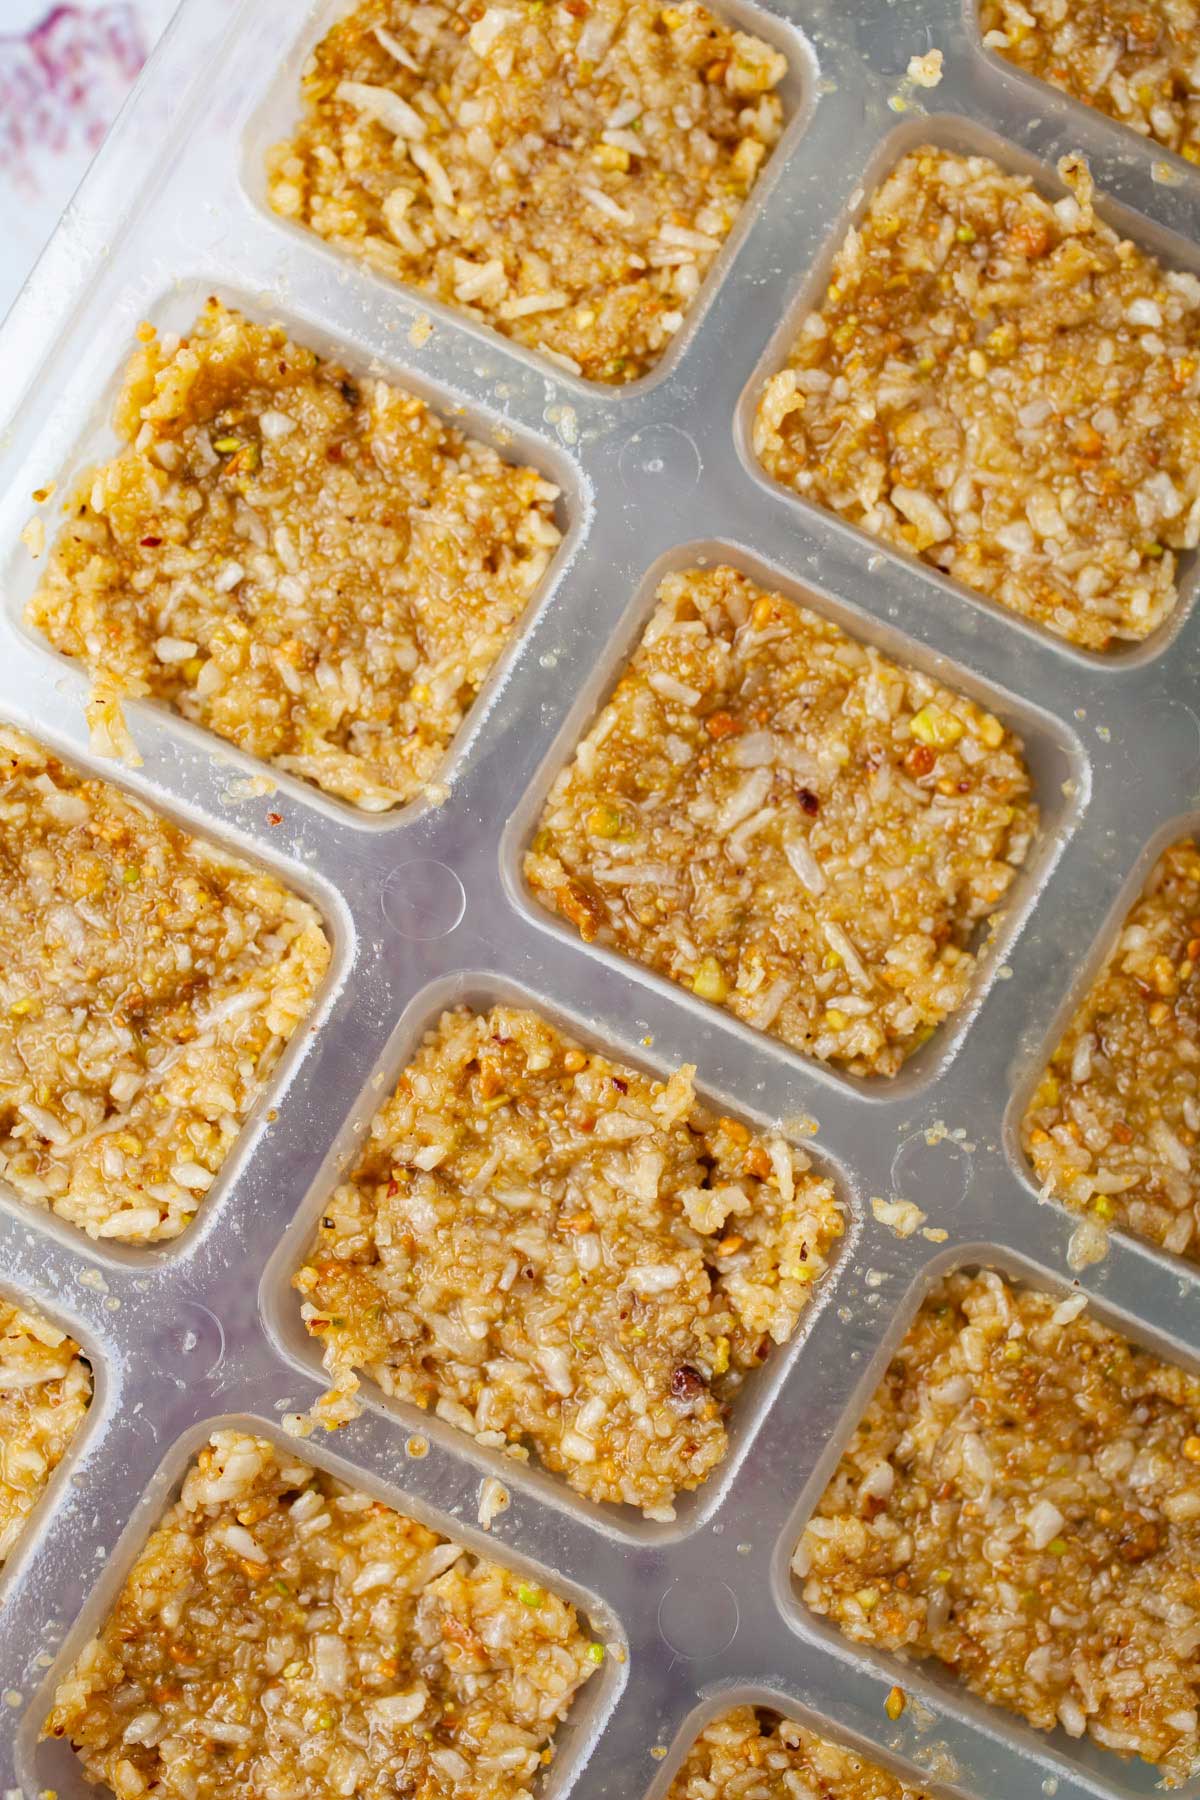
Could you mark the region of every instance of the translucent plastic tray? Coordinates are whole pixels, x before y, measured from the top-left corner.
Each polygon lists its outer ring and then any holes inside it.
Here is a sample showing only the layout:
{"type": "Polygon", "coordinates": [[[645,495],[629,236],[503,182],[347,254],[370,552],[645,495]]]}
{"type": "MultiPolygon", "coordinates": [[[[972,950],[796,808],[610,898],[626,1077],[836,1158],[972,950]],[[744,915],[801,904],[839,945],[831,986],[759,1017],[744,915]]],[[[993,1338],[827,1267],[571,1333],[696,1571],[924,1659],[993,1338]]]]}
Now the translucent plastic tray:
{"type": "MultiPolygon", "coordinates": [[[[334,12],[282,0],[188,0],[2,335],[0,713],[89,769],[81,675],[27,635],[19,617],[36,573],[19,539],[34,488],[83,464],[107,443],[113,386],[139,319],[183,325],[212,290],[362,368],[380,366],[559,482],[566,541],[542,595],[447,759],[445,801],[367,819],[284,777],[270,797],[246,797],[254,765],[151,705],[130,709],[144,768],[99,768],[198,830],[263,861],[315,899],[335,939],[334,971],[192,1229],[161,1250],[108,1247],[0,1197],[0,1289],[42,1309],[80,1339],[97,1375],[92,1409],[0,1582],[0,1792],[84,1794],[72,1753],[36,1740],[53,1682],[106,1610],[187,1460],[215,1423],[237,1417],[268,1433],[325,1387],[286,1284],[329,1183],[422,1028],[449,999],[522,996],[612,1052],[661,1072],[695,1060],[703,1087],[745,1118],[818,1125],[817,1153],[838,1180],[852,1221],[833,1270],[794,1342],[743,1397],[729,1459],[668,1525],[577,1501],[562,1483],[490,1453],[423,1414],[379,1407],[304,1453],[574,1596],[621,1656],[610,1656],[575,1704],[545,1789],[550,1799],[659,1794],[702,1720],[742,1697],[775,1703],[943,1790],[989,1800],[1149,1793],[1155,1773],[1080,1742],[1039,1736],[932,1670],[860,1651],[804,1611],[788,1576],[788,1552],[925,1287],[946,1267],[981,1259],[1065,1288],[1071,1219],[1035,1197],[1012,1128],[1045,1051],[1159,846],[1200,817],[1196,568],[1171,623],[1140,649],[1104,660],[1068,648],[782,492],[753,468],[745,444],[756,387],[876,174],[924,138],[984,149],[1056,190],[1055,159],[1084,150],[1115,222],[1177,266],[1195,269],[1200,178],[1189,166],[1010,69],[982,49],[969,0],[834,0],[723,8],[788,49],[791,125],[669,356],[649,378],[622,391],[598,390],[360,269],[265,211],[260,156],[288,120],[301,59],[334,12]],[[519,854],[545,790],[637,635],[660,571],[704,558],[725,557],[979,696],[1026,739],[1045,828],[963,1010],[892,1082],[858,1083],[803,1060],[698,1000],[563,930],[523,892],[519,854]],[[871,1195],[914,1198],[948,1241],[898,1237],[872,1219],[871,1195]],[[481,1479],[498,1471],[514,1500],[486,1537],[475,1525],[481,1479]],[[916,91],[904,76],[910,55],[943,50],[942,84],[916,91]],[[893,1724],[883,1706],[894,1680],[915,1700],[893,1724]],[[408,330],[425,313],[436,329],[419,349],[408,330]],[[418,1427],[431,1446],[419,1460],[405,1446],[418,1427]]],[[[1197,1271],[1115,1236],[1107,1259],[1079,1278],[1099,1316],[1179,1359],[1200,1357],[1197,1271]]]]}

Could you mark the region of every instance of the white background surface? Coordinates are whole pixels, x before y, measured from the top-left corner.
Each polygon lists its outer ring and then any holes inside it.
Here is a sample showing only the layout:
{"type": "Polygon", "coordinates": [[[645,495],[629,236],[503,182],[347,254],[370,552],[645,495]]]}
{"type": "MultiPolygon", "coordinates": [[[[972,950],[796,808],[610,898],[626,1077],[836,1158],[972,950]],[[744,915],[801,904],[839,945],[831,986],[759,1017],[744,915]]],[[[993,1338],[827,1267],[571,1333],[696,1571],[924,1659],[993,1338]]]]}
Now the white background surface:
{"type": "Polygon", "coordinates": [[[0,0],[0,317],[9,308],[175,6],[177,0],[77,0],[57,5],[51,0],[0,0]]]}

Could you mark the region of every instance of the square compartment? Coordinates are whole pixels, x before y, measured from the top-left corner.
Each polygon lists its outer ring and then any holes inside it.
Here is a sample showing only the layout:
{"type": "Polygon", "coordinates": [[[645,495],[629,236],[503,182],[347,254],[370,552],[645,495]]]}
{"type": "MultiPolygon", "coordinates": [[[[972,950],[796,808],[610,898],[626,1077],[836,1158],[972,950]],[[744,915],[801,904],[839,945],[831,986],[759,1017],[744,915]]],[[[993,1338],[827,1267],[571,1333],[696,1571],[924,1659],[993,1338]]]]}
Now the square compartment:
{"type": "MultiPolygon", "coordinates": [[[[532,628],[556,593],[590,524],[591,495],[575,461],[559,446],[507,422],[499,412],[461,406],[452,394],[399,363],[377,357],[348,335],[339,335],[288,305],[276,306],[218,283],[219,300],[257,324],[281,324],[291,342],[343,367],[359,378],[381,378],[416,395],[445,424],[500,455],[503,461],[532,467],[561,490],[553,512],[562,538],[456,731],[443,748],[433,772],[413,798],[374,814],[236,745],[232,740],[185,718],[169,700],[128,700],[125,705],[136,740],[138,719],[148,711],[198,756],[220,759],[334,821],[379,832],[425,815],[478,752],[481,733],[532,628]]],[[[129,358],[137,347],[133,321],[106,320],[107,380],[97,400],[89,400],[81,423],[66,432],[62,413],[55,418],[54,441],[34,465],[58,483],[40,515],[46,531],[46,551],[35,560],[22,543],[14,546],[4,565],[6,608],[12,628],[62,667],[68,702],[82,713],[91,684],[84,662],[58,652],[44,634],[25,620],[25,609],[38,587],[63,524],[60,504],[88,469],[129,448],[118,438],[111,419],[129,358]]],[[[213,289],[213,283],[187,279],[146,310],[160,336],[189,333],[213,289]]]]}
{"type": "MultiPolygon", "coordinates": [[[[1146,663],[1168,648],[1190,615],[1200,577],[1200,551],[1184,550],[1177,552],[1176,599],[1170,614],[1142,641],[1123,644],[1104,652],[1083,648],[848,520],[827,506],[803,496],[768,473],[753,449],[755,415],[766,381],[784,367],[804,317],[819,306],[828,288],[832,267],[850,229],[860,222],[880,184],[907,153],[924,144],[956,154],[987,156],[1007,174],[1032,178],[1035,188],[1056,200],[1068,192],[1055,170],[983,125],[948,113],[918,118],[895,129],[879,144],[813,268],[799,286],[744,389],[735,414],[734,435],[741,462],[760,490],[793,506],[874,557],[916,569],[956,604],[966,601],[1024,634],[1031,644],[1070,657],[1081,667],[1117,671],[1146,663]]],[[[1200,277],[1200,248],[1148,218],[1100,193],[1096,197],[1096,216],[1168,269],[1177,269],[1200,277]]]]}
{"type": "Polygon", "coordinates": [[[818,99],[819,69],[816,52],[795,24],[744,0],[712,0],[710,10],[742,31],[759,37],[786,56],[789,67],[777,90],[785,106],[782,136],[772,148],[674,336],[655,364],[636,380],[623,385],[587,379],[429,292],[378,272],[369,263],[343,253],[306,226],[277,215],[267,201],[266,155],[273,146],[291,137],[299,120],[299,82],[306,60],[331,27],[351,9],[346,0],[327,0],[315,9],[250,119],[242,149],[241,183],[253,202],[275,230],[285,232],[306,254],[326,260],[340,275],[365,284],[381,317],[392,307],[419,308],[438,324],[468,335],[482,346],[515,357],[541,376],[582,394],[618,402],[653,389],[677,369],[748,233],[754,228],[781,169],[805,131],[818,99]]]}
{"type": "Polygon", "coordinates": [[[1086,806],[1090,784],[1089,766],[1077,737],[1057,719],[912,640],[891,625],[868,617],[823,590],[796,579],[735,543],[706,540],[669,551],[648,569],[611,641],[609,653],[575,700],[537,774],[506,826],[501,853],[503,878],[510,897],[526,918],[571,946],[575,953],[620,966],[623,972],[673,1000],[706,1025],[715,1021],[749,1047],[786,1060],[787,1065],[873,1101],[896,1100],[928,1085],[949,1065],[999,967],[1004,963],[1065,842],[1086,806]],[[808,1056],[707,1001],[627,953],[582,937],[533,897],[521,866],[554,779],[568,763],[622,674],[655,607],[658,585],[667,574],[694,566],[707,567],[725,562],[768,591],[776,591],[831,621],[852,637],[960,692],[1013,728],[1021,739],[1041,817],[1031,850],[997,912],[994,935],[974,947],[978,960],[965,1002],[910,1056],[896,1076],[857,1076],[808,1056]]]}
{"type": "Polygon", "coordinates": [[[234,1415],[198,1422],[172,1445],[137,1504],[91,1591],[82,1598],[79,1614],[16,1725],[16,1768],[30,1794],[53,1788],[66,1800],[86,1800],[100,1791],[86,1781],[78,1757],[65,1740],[38,1740],[57,1687],[91,1637],[100,1631],[116,1605],[134,1564],[180,1492],[188,1470],[215,1431],[239,1431],[264,1440],[297,1461],[345,1483],[483,1559],[499,1563],[575,1605],[584,1627],[614,1650],[583,1685],[554,1735],[554,1771],[538,1789],[539,1800],[552,1800],[565,1793],[590,1752],[628,1677],[628,1643],[622,1626],[596,1594],[489,1539],[475,1524],[448,1516],[313,1443],[298,1444],[279,1429],[277,1423],[249,1415],[234,1415]]]}
{"type": "Polygon", "coordinates": [[[135,790],[116,763],[98,772],[82,763],[70,748],[61,750],[43,731],[37,736],[17,726],[71,775],[103,784],[149,813],[155,828],[163,824],[245,866],[255,875],[266,875],[311,909],[329,947],[329,960],[308,998],[307,1010],[296,1023],[268,1075],[252,1097],[234,1138],[223,1151],[212,1181],[180,1232],[171,1237],[141,1244],[110,1237],[91,1238],[81,1226],[33,1200],[24,1200],[0,1177],[0,1205],[25,1226],[47,1233],[77,1255],[81,1252],[100,1261],[147,1269],[181,1254],[191,1254],[219,1223],[224,1197],[249,1160],[260,1135],[324,1021],[351,959],[353,931],[345,907],[327,885],[299,866],[266,858],[259,847],[231,832],[216,832],[206,820],[194,818],[155,794],[149,797],[135,790]]]}
{"type": "MultiPolygon", "coordinates": [[[[987,44],[983,25],[981,0],[963,0],[965,25],[975,42],[1006,76],[1014,77],[1024,85],[1030,98],[1042,105],[1057,100],[1078,116],[1079,109],[1085,109],[1085,116],[1105,126],[1115,127],[1125,136],[1125,155],[1133,148],[1130,138],[1142,147],[1147,155],[1157,158],[1169,157],[1180,174],[1194,176],[1198,159],[1188,158],[1156,136],[1141,131],[1115,112],[1111,113],[1087,99],[1084,93],[1048,80],[1045,76],[1006,54],[1000,47],[987,44]]],[[[1078,27],[1078,11],[1068,16],[1073,27],[1078,27]]],[[[1094,43],[1099,39],[1102,22],[1097,19],[1094,43]]],[[[1119,25],[1109,35],[1120,35],[1119,25]]]]}
{"type": "MultiPolygon", "coordinates": [[[[1036,1191],[1042,1182],[1023,1141],[1025,1116],[1058,1048],[1102,971],[1162,854],[1173,844],[1200,834],[1200,815],[1194,814],[1170,821],[1159,828],[1137,860],[1060,1005],[1038,1051],[1021,1074],[1005,1114],[1004,1141],[1010,1161],[1022,1180],[1036,1191]]],[[[1110,1226],[1131,1247],[1154,1259],[1170,1278],[1200,1279],[1199,1254],[1194,1237],[1191,1255],[1167,1249],[1163,1243],[1117,1221],[1110,1226]]],[[[1072,1218],[1082,1222],[1090,1214],[1074,1206],[1064,1208],[1072,1218]]],[[[1049,1197],[1057,1207],[1064,1204],[1053,1193],[1049,1197]]]]}
{"type": "MultiPolygon", "coordinates": [[[[956,1275],[995,1272],[1017,1291],[1030,1290],[1063,1300],[1086,1297],[1086,1316],[1133,1346],[1196,1377],[1200,1369],[1148,1325],[1089,1293],[1085,1297],[1061,1271],[1038,1264],[1018,1252],[982,1243],[956,1246],[933,1259],[909,1285],[886,1337],[863,1372],[842,1423],[825,1448],[777,1544],[773,1562],[773,1583],[789,1625],[802,1639],[824,1653],[869,1670],[1000,1748],[1004,1755],[1082,1780],[1089,1790],[1119,1800],[1161,1792],[1162,1767],[1124,1757],[1085,1736],[1073,1739],[1059,1726],[1045,1733],[1002,1703],[978,1697],[934,1655],[912,1657],[854,1639],[829,1617],[815,1613],[802,1596],[801,1579],[791,1568],[792,1555],[831,1482],[895,1354],[926,1301],[941,1282],[956,1275]]],[[[1191,1777],[1178,1790],[1191,1800],[1200,1792],[1200,1782],[1191,1777]]]]}
{"type": "MultiPolygon", "coordinates": [[[[837,1758],[847,1756],[868,1766],[857,1771],[860,1780],[881,1776],[890,1783],[887,1790],[871,1788],[872,1800],[901,1800],[902,1792],[923,1800],[951,1794],[943,1781],[931,1778],[918,1768],[903,1766],[890,1750],[883,1750],[828,1723],[808,1707],[796,1703],[781,1692],[744,1682],[712,1692],[694,1708],[680,1727],[664,1759],[664,1764],[644,1800],[668,1800],[692,1750],[709,1727],[720,1724],[737,1709],[748,1708],[777,1722],[794,1721],[837,1758]]],[[[792,1766],[801,1780],[824,1777],[818,1790],[823,1800],[842,1800],[843,1790],[840,1785],[827,1787],[825,1781],[838,1781],[839,1772],[832,1763],[810,1765],[798,1758],[792,1766]]],[[[742,1789],[714,1782],[698,1790],[703,1793],[713,1792],[724,1800],[742,1789]]],[[[779,1796],[790,1792],[781,1776],[778,1785],[779,1796]]],[[[756,1785],[752,1791],[757,1795],[763,1791],[756,1785]]],[[[711,1783],[711,1775],[699,1779],[711,1783]]]]}
{"type": "MultiPolygon", "coordinates": [[[[89,1386],[83,1409],[55,1463],[21,1524],[6,1557],[0,1563],[0,1611],[7,1590],[21,1581],[26,1561],[35,1554],[38,1539],[57,1506],[60,1494],[74,1483],[76,1466],[105,1417],[109,1396],[106,1368],[89,1331],[59,1312],[56,1305],[25,1296],[0,1273],[0,1310],[9,1305],[66,1335],[75,1348],[71,1363],[82,1363],[89,1373],[89,1386]]],[[[49,1374],[46,1380],[55,1381],[64,1377],[49,1374]]]]}
{"type": "MultiPolygon", "coordinates": [[[[766,1412],[791,1369],[812,1320],[837,1289],[838,1269],[858,1237],[859,1210],[853,1188],[829,1157],[813,1154],[813,1175],[831,1178],[842,1207],[843,1234],[827,1249],[828,1268],[785,1344],[774,1346],[763,1366],[749,1372],[731,1404],[725,1455],[697,1488],[676,1493],[674,1521],[646,1520],[634,1506],[585,1498],[531,1455],[529,1463],[515,1460],[417,1405],[385,1396],[365,1372],[359,1397],[397,1424],[397,1459],[402,1450],[401,1430],[417,1431],[460,1460],[511,1487],[524,1488],[549,1506],[573,1512],[610,1537],[644,1543],[675,1542],[708,1521],[722,1502],[766,1412]]],[[[663,1082],[670,1074],[641,1047],[600,1037],[586,1022],[528,988],[483,972],[462,971],[434,982],[414,998],[399,1021],[369,1083],[337,1137],[312,1188],[264,1272],[259,1301],[272,1338],[285,1357],[322,1385],[330,1383],[317,1345],[302,1323],[299,1298],[291,1289],[291,1276],[310,1255],[318,1219],[339,1181],[354,1165],[372,1118],[391,1093],[424,1036],[445,1009],[461,1005],[482,1012],[497,1004],[528,1008],[574,1041],[663,1082]]],[[[771,1123],[706,1092],[701,1076],[697,1083],[698,1099],[725,1113],[737,1112],[750,1126],[765,1130],[771,1123]]]]}

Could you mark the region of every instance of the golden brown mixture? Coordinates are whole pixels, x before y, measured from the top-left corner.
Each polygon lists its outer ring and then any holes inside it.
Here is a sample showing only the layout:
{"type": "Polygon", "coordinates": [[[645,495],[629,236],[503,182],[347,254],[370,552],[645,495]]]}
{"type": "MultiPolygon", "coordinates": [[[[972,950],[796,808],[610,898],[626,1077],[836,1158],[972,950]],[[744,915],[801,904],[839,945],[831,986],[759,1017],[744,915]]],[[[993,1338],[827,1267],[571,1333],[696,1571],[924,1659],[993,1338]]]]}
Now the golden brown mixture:
{"type": "Polygon", "coordinates": [[[484,679],[511,635],[559,540],[553,485],[443,422],[421,399],[380,379],[358,379],[289,339],[281,325],[257,325],[211,299],[187,338],[158,338],[145,326],[116,409],[122,452],[79,482],[28,619],[60,652],[87,662],[95,684],[91,716],[97,749],[129,752],[118,705],[122,696],[151,695],[238,747],[370,812],[414,799],[435,772],[484,679]]]}
{"type": "Polygon", "coordinates": [[[1059,164],[1072,192],[1052,205],[1025,178],[1009,175],[988,159],[926,147],[905,156],[872,197],[862,221],[841,246],[823,302],[802,323],[785,368],[766,383],[754,424],[755,451],[776,480],[1070,642],[1101,652],[1148,636],[1177,603],[1177,554],[1200,543],[1200,279],[1164,268],[1095,217],[1087,166],[1076,156],[1059,164]]]}
{"type": "Polygon", "coordinates": [[[1035,75],[1195,162],[1200,162],[1200,9],[1194,0],[981,0],[979,15],[985,44],[1030,74],[1035,75]]]}
{"type": "Polygon", "coordinates": [[[724,566],[667,575],[640,646],[606,707],[553,787],[524,869],[536,897],[590,939],[614,946],[799,1050],[859,1074],[895,1074],[906,1056],[964,1001],[974,964],[970,945],[1014,878],[1037,821],[1020,743],[995,717],[923,673],[899,666],[828,621],[724,566]]]}
{"type": "Polygon", "coordinates": [[[227,1430],[215,1434],[187,1473],[181,1496],[143,1548],[107,1621],[60,1684],[43,1733],[71,1741],[91,1782],[107,1783],[119,1800],[328,1800],[337,1795],[377,1800],[415,1795],[430,1800],[528,1800],[531,1782],[553,1755],[552,1739],[576,1692],[603,1658],[603,1646],[589,1644],[573,1608],[548,1590],[484,1559],[260,1439],[227,1430]]]}
{"type": "Polygon", "coordinates": [[[693,1744],[668,1791],[667,1800],[811,1800],[930,1800],[924,1789],[916,1789],[855,1752],[824,1739],[802,1725],[766,1709],[743,1705],[734,1708],[710,1722],[693,1744]]]}
{"type": "Polygon", "coordinates": [[[786,59],[766,42],[729,27],[695,0],[662,6],[655,0],[464,0],[367,0],[331,29],[308,62],[303,81],[304,116],[293,141],[278,146],[267,160],[271,206],[396,280],[425,290],[589,379],[624,384],[647,372],[668,348],[782,127],[782,105],[773,91],[786,74],[786,59]]]}
{"type": "Polygon", "coordinates": [[[1177,1779],[1191,1772],[1200,1747],[1197,1706],[1200,1695],[1200,1378],[1141,1349],[1087,1315],[1082,1294],[1067,1299],[1011,1285],[997,1273],[951,1275],[927,1297],[853,1438],[792,1559],[807,1603],[858,1642],[941,1662],[982,1698],[1016,1712],[1040,1729],[1090,1736],[1107,1749],[1144,1758],[1177,1779]]]}
{"type": "Polygon", "coordinates": [[[92,1373],[77,1344],[55,1326],[0,1299],[0,1566],[9,1555],[52,1474],[65,1453],[89,1405],[92,1392],[92,1373]]]}
{"type": "Polygon", "coordinates": [[[273,877],[180,830],[114,786],[77,774],[23,734],[0,725],[0,1176],[21,1199],[51,1210],[92,1235],[146,1243],[176,1236],[193,1217],[287,1043],[308,1011],[330,960],[330,947],[316,910],[273,877]]]}
{"type": "Polygon", "coordinates": [[[1200,1132],[1200,851],[1189,837],[1164,850],[1102,968],[1060,1042],[1023,1118],[1022,1140],[1041,1184],[1064,1203],[1195,1260],[1200,1259],[1200,1173],[1195,1154],[1200,1132]]]}
{"type": "Polygon", "coordinates": [[[748,1374],[791,1335],[843,1227],[833,1187],[813,1174],[803,1152],[708,1111],[694,1096],[689,1068],[662,1083],[578,1046],[530,1011],[499,1005],[488,1014],[448,1011],[428,1035],[377,1117],[357,1166],[328,1202],[309,1261],[296,1276],[308,1329],[322,1341],[330,1370],[364,1369],[388,1394],[427,1408],[486,1445],[531,1454],[590,1499],[640,1506],[650,1517],[671,1519],[674,1494],[698,1486],[726,1454],[726,1413],[748,1374]]]}

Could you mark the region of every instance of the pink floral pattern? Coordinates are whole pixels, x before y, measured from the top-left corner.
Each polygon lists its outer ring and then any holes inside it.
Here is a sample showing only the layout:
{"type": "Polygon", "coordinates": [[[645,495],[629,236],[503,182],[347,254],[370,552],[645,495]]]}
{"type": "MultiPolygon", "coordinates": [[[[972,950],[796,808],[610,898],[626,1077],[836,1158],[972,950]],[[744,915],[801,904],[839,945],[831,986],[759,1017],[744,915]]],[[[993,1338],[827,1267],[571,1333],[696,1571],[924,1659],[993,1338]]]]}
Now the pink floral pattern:
{"type": "Polygon", "coordinates": [[[0,32],[0,314],[6,309],[109,127],[173,7],[174,0],[87,0],[47,7],[45,0],[13,0],[2,8],[6,29],[0,32]]]}
{"type": "Polygon", "coordinates": [[[147,54],[135,6],[120,2],[90,12],[73,5],[57,6],[27,35],[0,36],[0,163],[9,179],[37,188],[39,161],[47,155],[57,157],[80,148],[94,153],[147,54]]]}

